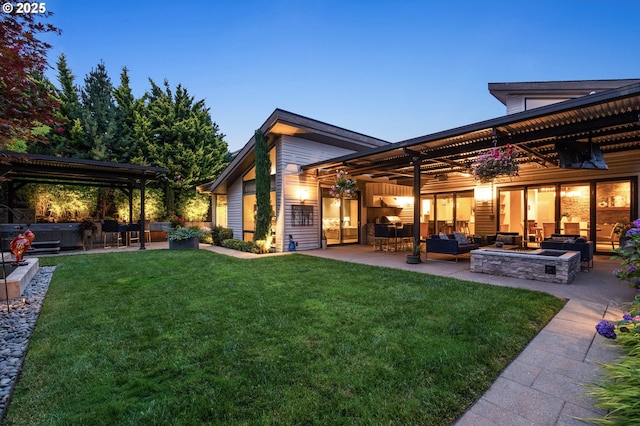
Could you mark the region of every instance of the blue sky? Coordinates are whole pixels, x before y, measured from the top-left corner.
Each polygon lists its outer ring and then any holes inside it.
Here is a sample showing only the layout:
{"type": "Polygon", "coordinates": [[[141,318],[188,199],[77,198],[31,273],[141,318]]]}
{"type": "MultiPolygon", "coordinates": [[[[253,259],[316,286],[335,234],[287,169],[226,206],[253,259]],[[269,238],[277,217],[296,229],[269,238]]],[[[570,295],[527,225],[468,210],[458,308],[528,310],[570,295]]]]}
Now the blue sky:
{"type": "MultiPolygon", "coordinates": [[[[488,93],[487,83],[564,80],[640,78],[640,57],[638,53],[640,2],[635,0],[569,1],[558,0],[412,1],[397,0],[381,1],[293,1],[194,1],[46,0],[46,7],[55,14],[49,21],[62,30],[62,36],[46,38],[54,46],[48,57],[53,67],[60,53],[64,53],[79,85],[100,60],[104,62],[114,85],[118,85],[121,68],[127,66],[134,95],[139,98],[149,87],[149,78],[160,84],[167,78],[172,88],[181,83],[195,99],[204,99],[232,151],[240,149],[276,107],[345,128],[394,142],[493,118],[505,114],[505,107],[488,93]]],[[[55,69],[49,75],[57,82],[55,69]]]]}

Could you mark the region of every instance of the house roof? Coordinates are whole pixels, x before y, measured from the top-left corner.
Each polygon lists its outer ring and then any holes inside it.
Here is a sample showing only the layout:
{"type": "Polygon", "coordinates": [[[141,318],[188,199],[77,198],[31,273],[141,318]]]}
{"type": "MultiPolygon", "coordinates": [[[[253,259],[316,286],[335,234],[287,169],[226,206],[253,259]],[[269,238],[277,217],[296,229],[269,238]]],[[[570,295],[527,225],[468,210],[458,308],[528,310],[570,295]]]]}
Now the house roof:
{"type": "Polygon", "coordinates": [[[533,96],[542,95],[545,97],[562,97],[573,98],[588,95],[593,92],[597,93],[602,91],[614,89],[636,83],[640,83],[640,79],[609,79],[605,80],[589,80],[567,81],[525,82],[488,83],[489,92],[506,106],[509,97],[518,96],[533,96]]]}
{"type": "Polygon", "coordinates": [[[165,168],[158,167],[142,166],[119,163],[76,159],[34,154],[28,154],[5,151],[0,151],[0,174],[4,180],[10,180],[15,182],[36,183],[55,183],[76,184],[88,186],[103,186],[126,187],[138,184],[143,180],[147,182],[160,179],[166,172],[165,168]]]}
{"type": "MultiPolygon", "coordinates": [[[[277,108],[259,128],[272,144],[278,136],[286,135],[352,150],[358,152],[377,147],[389,145],[389,142],[306,117],[277,108]]],[[[227,182],[234,181],[255,163],[254,151],[255,141],[253,135],[245,146],[236,154],[231,162],[214,182],[205,183],[197,187],[200,192],[223,194],[227,192],[227,182]]]]}
{"type": "Polygon", "coordinates": [[[559,161],[554,143],[562,141],[581,143],[591,142],[607,153],[640,149],[640,82],[545,106],[395,143],[303,166],[303,170],[321,176],[335,174],[335,169],[343,169],[356,176],[366,174],[372,177],[386,177],[400,182],[413,180],[412,156],[419,155],[423,159],[420,171],[422,175],[439,175],[455,172],[467,172],[479,153],[495,146],[514,145],[527,154],[518,158],[518,162],[533,167],[558,167],[559,161]]]}

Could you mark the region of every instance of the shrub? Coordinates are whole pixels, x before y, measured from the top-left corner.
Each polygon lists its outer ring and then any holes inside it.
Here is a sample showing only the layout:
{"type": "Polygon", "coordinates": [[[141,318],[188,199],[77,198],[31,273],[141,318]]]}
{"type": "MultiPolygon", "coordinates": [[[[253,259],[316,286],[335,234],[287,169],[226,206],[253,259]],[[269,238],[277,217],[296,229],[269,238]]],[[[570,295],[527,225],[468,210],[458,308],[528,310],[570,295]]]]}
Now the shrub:
{"type": "Polygon", "coordinates": [[[213,239],[210,231],[205,231],[199,238],[200,242],[205,244],[209,244],[213,245],[213,239]]]}
{"type": "Polygon", "coordinates": [[[640,385],[640,376],[638,372],[640,368],[640,348],[637,337],[629,333],[619,335],[625,354],[612,363],[602,365],[604,372],[604,378],[589,386],[590,390],[589,395],[596,400],[595,407],[608,410],[602,419],[586,419],[598,424],[614,425],[636,424],[640,414],[640,407],[638,403],[638,389],[640,385]]]}
{"type": "Polygon", "coordinates": [[[245,252],[254,253],[258,253],[259,250],[255,242],[251,241],[245,241],[233,239],[224,239],[221,245],[224,247],[245,252]]]}
{"type": "MultiPolygon", "coordinates": [[[[636,424],[640,414],[640,405],[638,405],[638,386],[640,386],[640,376],[638,372],[640,365],[638,358],[640,354],[640,293],[636,293],[636,296],[621,320],[616,321],[602,320],[596,326],[597,333],[605,337],[611,339],[619,338],[624,355],[611,364],[603,364],[604,378],[591,387],[590,396],[596,399],[596,407],[608,410],[607,414],[601,419],[588,419],[600,424],[636,424]]],[[[620,282],[626,283],[637,291],[640,291],[640,218],[617,229],[625,239],[614,252],[613,259],[618,259],[622,267],[613,272],[620,282]]]]}
{"type": "Polygon", "coordinates": [[[221,246],[223,241],[229,239],[233,239],[233,229],[225,228],[221,226],[215,226],[211,231],[212,240],[214,245],[221,246]]]}
{"type": "Polygon", "coordinates": [[[204,232],[196,228],[191,227],[187,228],[183,227],[175,228],[165,228],[168,236],[169,241],[184,241],[196,237],[202,236],[204,232]]]}

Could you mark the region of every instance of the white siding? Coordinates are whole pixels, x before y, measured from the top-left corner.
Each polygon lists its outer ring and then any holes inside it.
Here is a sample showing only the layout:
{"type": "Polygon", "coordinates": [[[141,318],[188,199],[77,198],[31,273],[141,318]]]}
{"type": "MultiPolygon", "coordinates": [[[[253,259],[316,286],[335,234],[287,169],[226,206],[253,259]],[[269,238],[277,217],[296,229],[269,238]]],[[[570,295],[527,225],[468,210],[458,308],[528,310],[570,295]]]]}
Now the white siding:
{"type": "Polygon", "coordinates": [[[242,179],[240,178],[234,182],[228,187],[227,198],[227,227],[233,229],[235,239],[243,240],[243,235],[242,220],[243,222],[242,209],[243,202],[242,193],[242,179]]]}
{"type": "Polygon", "coordinates": [[[276,237],[276,251],[288,251],[289,235],[298,243],[297,250],[308,250],[320,247],[320,219],[319,188],[317,179],[309,175],[300,173],[299,166],[336,157],[354,152],[349,150],[284,135],[278,143],[277,160],[276,197],[277,201],[276,212],[277,222],[276,237]],[[305,191],[308,195],[304,205],[313,207],[313,226],[293,226],[291,218],[291,205],[301,205],[299,195],[300,191],[305,191]]]}

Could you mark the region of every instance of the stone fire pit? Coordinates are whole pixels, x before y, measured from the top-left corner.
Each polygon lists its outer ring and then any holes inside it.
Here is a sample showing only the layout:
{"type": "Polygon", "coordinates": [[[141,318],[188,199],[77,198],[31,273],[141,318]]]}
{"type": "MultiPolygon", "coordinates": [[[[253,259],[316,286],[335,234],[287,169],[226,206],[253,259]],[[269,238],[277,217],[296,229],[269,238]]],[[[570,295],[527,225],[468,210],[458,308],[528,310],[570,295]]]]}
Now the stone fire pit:
{"type": "Polygon", "coordinates": [[[567,284],[571,283],[580,269],[580,252],[548,249],[542,249],[526,252],[484,248],[471,251],[470,271],[474,272],[534,280],[547,282],[567,284]]]}

